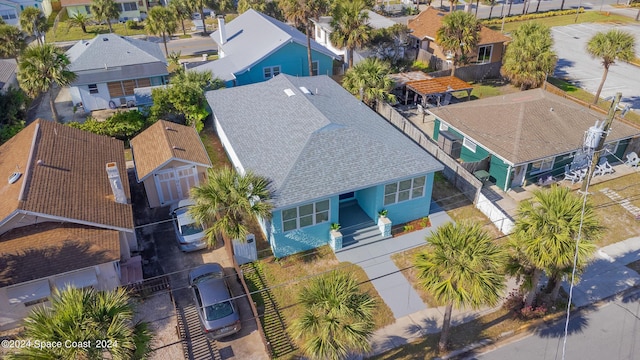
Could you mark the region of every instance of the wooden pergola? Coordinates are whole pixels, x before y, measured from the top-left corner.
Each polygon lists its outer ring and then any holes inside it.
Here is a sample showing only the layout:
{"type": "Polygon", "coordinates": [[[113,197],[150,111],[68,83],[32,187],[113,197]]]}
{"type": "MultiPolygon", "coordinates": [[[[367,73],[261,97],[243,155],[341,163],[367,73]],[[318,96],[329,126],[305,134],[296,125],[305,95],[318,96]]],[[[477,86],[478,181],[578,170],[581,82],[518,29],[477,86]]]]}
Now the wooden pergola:
{"type": "Polygon", "coordinates": [[[427,99],[434,99],[439,104],[442,96],[451,93],[461,91],[466,91],[468,96],[468,100],[470,100],[470,95],[473,88],[470,84],[454,76],[448,76],[446,77],[442,77],[423,80],[413,81],[406,83],[405,98],[405,105],[409,99],[409,93],[411,90],[414,94],[414,102],[417,102],[417,97],[421,95],[422,99],[421,104],[427,108],[427,99]]]}

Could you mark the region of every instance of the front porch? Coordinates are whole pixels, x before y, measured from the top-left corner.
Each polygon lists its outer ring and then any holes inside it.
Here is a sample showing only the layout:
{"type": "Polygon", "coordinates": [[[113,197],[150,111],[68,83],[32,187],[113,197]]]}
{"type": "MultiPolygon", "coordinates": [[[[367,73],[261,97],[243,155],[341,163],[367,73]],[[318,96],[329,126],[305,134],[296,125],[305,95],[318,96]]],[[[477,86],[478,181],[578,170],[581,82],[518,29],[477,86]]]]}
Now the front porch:
{"type": "Polygon", "coordinates": [[[348,200],[350,201],[341,202],[339,206],[339,222],[341,226],[340,231],[343,237],[342,242],[342,248],[335,251],[337,252],[341,251],[348,247],[351,248],[364,245],[386,239],[390,237],[382,235],[375,220],[368,216],[362,209],[356,200],[348,200]]]}

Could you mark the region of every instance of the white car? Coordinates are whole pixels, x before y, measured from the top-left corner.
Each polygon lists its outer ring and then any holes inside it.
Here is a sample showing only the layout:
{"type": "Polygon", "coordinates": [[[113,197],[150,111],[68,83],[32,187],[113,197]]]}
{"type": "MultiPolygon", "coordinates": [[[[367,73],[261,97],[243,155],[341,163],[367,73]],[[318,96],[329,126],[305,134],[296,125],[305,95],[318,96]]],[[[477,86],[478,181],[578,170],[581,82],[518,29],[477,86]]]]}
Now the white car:
{"type": "Polygon", "coordinates": [[[189,199],[181,200],[176,206],[171,208],[171,214],[178,243],[180,249],[185,252],[195,251],[207,248],[207,242],[205,236],[205,230],[203,226],[197,224],[195,220],[188,213],[190,207],[194,205],[193,201],[189,199]]]}

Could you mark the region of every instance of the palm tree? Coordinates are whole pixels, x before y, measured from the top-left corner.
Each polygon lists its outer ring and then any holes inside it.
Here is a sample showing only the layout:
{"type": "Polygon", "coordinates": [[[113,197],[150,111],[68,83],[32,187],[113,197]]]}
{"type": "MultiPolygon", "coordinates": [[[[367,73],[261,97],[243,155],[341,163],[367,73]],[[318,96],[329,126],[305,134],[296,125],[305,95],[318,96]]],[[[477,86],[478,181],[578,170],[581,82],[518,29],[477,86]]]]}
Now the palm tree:
{"type": "Polygon", "coordinates": [[[456,68],[459,64],[466,64],[469,59],[468,54],[475,50],[479,40],[480,24],[476,18],[471,14],[463,11],[455,11],[443,17],[442,24],[436,34],[436,41],[445,52],[451,52],[453,63],[451,76],[454,76],[456,68]]]}
{"type": "Polygon", "coordinates": [[[163,40],[166,55],[168,58],[167,37],[168,35],[170,37],[177,27],[176,20],[173,12],[169,8],[158,6],[151,8],[148,12],[148,16],[146,20],[146,27],[149,32],[155,35],[161,35],[163,40]]]}
{"type": "Polygon", "coordinates": [[[91,12],[98,21],[106,21],[111,33],[113,32],[111,21],[113,19],[118,19],[120,15],[120,9],[118,4],[113,0],[93,0],[90,8],[91,12]]]}
{"type": "Polygon", "coordinates": [[[25,48],[26,44],[22,31],[16,27],[11,25],[4,24],[0,24],[0,58],[17,58],[20,54],[25,48]]]}
{"type": "Polygon", "coordinates": [[[20,26],[25,33],[31,34],[35,36],[38,42],[38,44],[42,44],[42,35],[48,30],[49,26],[46,18],[42,12],[38,9],[34,7],[28,7],[20,13],[20,18],[19,20],[20,26]]]}
{"type": "Polygon", "coordinates": [[[604,32],[600,32],[595,34],[587,43],[587,51],[593,58],[601,58],[604,71],[600,84],[594,98],[593,104],[597,104],[602,89],[607,77],[609,68],[616,60],[629,61],[633,60],[635,56],[635,41],[634,36],[629,33],[615,29],[604,32]]]}
{"type": "Polygon", "coordinates": [[[556,299],[559,291],[562,276],[572,269],[579,232],[581,234],[578,249],[577,269],[582,269],[586,264],[595,250],[594,241],[599,238],[603,230],[590,202],[585,203],[583,215],[583,200],[578,196],[565,187],[555,186],[547,190],[534,191],[532,199],[521,202],[518,208],[514,234],[514,241],[510,246],[514,252],[516,261],[528,268],[526,275],[530,276],[528,283],[530,289],[525,299],[525,306],[532,306],[538,294],[538,285],[542,274],[546,273],[550,279],[552,302],[556,299]]]}
{"type": "Polygon", "coordinates": [[[26,339],[57,342],[73,341],[91,345],[86,347],[79,346],[43,347],[34,346],[21,348],[9,355],[9,359],[101,359],[107,352],[112,359],[140,359],[145,357],[151,352],[150,345],[152,335],[146,323],[133,323],[134,312],[127,291],[121,288],[111,291],[97,291],[92,288],[76,289],[67,287],[64,291],[54,290],[50,306],[35,307],[25,319],[22,337],[26,339]],[[113,345],[103,349],[96,346],[97,339],[109,342],[113,345]]]}
{"type": "Polygon", "coordinates": [[[216,242],[215,235],[219,233],[231,239],[237,239],[244,240],[249,232],[248,223],[254,216],[264,219],[270,219],[273,206],[269,201],[271,198],[270,181],[249,171],[241,175],[231,168],[226,167],[217,169],[209,169],[207,182],[191,189],[191,196],[196,203],[191,210],[192,217],[199,223],[209,225],[206,232],[210,246],[214,246],[216,242]]]}
{"type": "MultiPolygon", "coordinates": [[[[235,7],[235,1],[231,0],[188,0],[190,4],[190,8],[193,10],[198,10],[203,18],[203,24],[204,22],[204,8],[206,7],[213,10],[218,14],[224,16],[225,12],[233,10],[235,7]]],[[[205,36],[208,35],[205,24],[203,32],[205,36]]]]}
{"type": "Polygon", "coordinates": [[[68,19],[69,25],[69,27],[76,26],[82,27],[81,28],[83,33],[87,33],[87,28],[86,28],[88,24],[91,19],[91,15],[78,12],[72,16],[68,19]]]}
{"type": "Polygon", "coordinates": [[[45,44],[41,45],[28,47],[22,54],[18,67],[18,72],[17,76],[20,86],[29,96],[33,98],[45,92],[50,91],[50,107],[55,121],[59,121],[55,105],[54,99],[51,93],[54,84],[60,87],[67,86],[76,79],[76,74],[68,69],[70,61],[64,51],[56,47],[52,44],[45,44]]]}
{"type": "Polygon", "coordinates": [[[348,55],[348,65],[350,69],[353,65],[353,53],[356,48],[361,48],[369,41],[370,37],[371,28],[368,24],[368,12],[364,11],[365,7],[364,1],[360,0],[340,0],[335,5],[331,24],[333,31],[330,35],[331,42],[338,48],[346,48],[348,55]]]}
{"type": "Polygon", "coordinates": [[[459,308],[470,307],[476,309],[484,305],[494,306],[499,301],[502,291],[505,287],[505,277],[501,270],[504,265],[504,252],[478,224],[462,223],[455,224],[449,222],[439,228],[426,239],[429,245],[417,254],[414,262],[421,284],[435,299],[438,303],[445,304],[445,310],[440,340],[438,345],[441,352],[446,352],[449,334],[451,317],[453,307],[459,308]]]}
{"type": "Polygon", "coordinates": [[[304,309],[304,313],[293,322],[293,333],[295,337],[301,339],[303,353],[313,359],[343,359],[352,353],[363,353],[369,351],[370,347],[368,339],[372,335],[375,324],[374,318],[376,307],[375,299],[359,289],[357,280],[347,273],[338,271],[334,271],[323,276],[316,278],[301,290],[298,297],[304,309]]]}
{"type": "Polygon", "coordinates": [[[280,6],[286,19],[291,22],[297,27],[304,26],[307,42],[307,52],[308,58],[309,76],[313,76],[313,68],[311,42],[311,38],[314,27],[313,20],[318,20],[320,16],[326,14],[329,10],[329,2],[326,0],[281,0],[280,6]]]}
{"type": "Polygon", "coordinates": [[[377,58],[367,58],[347,71],[343,80],[343,87],[348,91],[354,95],[359,96],[361,100],[370,106],[374,105],[376,100],[381,100],[391,102],[395,102],[395,96],[389,92],[394,88],[394,81],[387,76],[392,72],[388,63],[377,58]]]}
{"type": "Polygon", "coordinates": [[[504,76],[510,79],[512,84],[519,87],[523,90],[539,87],[545,80],[548,74],[553,73],[557,60],[557,56],[553,50],[553,41],[549,28],[539,23],[533,22],[529,22],[522,25],[512,33],[512,40],[505,53],[501,71],[504,76]]]}
{"type": "Polygon", "coordinates": [[[188,0],[174,0],[169,3],[169,8],[174,15],[175,19],[180,20],[182,29],[183,31],[183,35],[186,35],[186,30],[184,20],[190,19],[192,12],[189,6],[188,0]]]}

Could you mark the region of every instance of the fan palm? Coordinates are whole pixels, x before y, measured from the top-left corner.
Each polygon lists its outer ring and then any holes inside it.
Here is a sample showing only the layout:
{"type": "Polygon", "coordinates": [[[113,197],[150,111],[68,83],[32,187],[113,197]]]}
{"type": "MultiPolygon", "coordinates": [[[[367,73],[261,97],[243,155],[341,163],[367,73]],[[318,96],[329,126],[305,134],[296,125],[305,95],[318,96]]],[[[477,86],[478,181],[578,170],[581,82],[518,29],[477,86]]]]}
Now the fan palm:
{"type": "Polygon", "coordinates": [[[633,35],[629,33],[615,29],[604,32],[600,32],[595,34],[587,43],[587,51],[593,58],[601,58],[604,69],[602,79],[595,95],[593,103],[597,103],[608,74],[609,68],[616,60],[629,61],[633,60],[635,56],[635,39],[633,35]]]}
{"type": "Polygon", "coordinates": [[[180,20],[182,29],[183,31],[183,35],[186,35],[186,30],[184,20],[190,19],[192,12],[189,6],[188,0],[172,0],[169,4],[169,8],[174,15],[176,20],[180,20]]]}
{"type": "Polygon", "coordinates": [[[42,12],[38,9],[34,7],[26,7],[20,14],[19,20],[20,26],[25,33],[31,34],[35,36],[38,42],[38,44],[42,44],[42,35],[48,30],[49,26],[46,18],[42,12]]]}
{"type": "Polygon", "coordinates": [[[111,21],[113,19],[118,19],[120,15],[119,5],[113,0],[93,0],[90,8],[91,12],[98,21],[106,21],[111,33],[113,32],[111,21]]]}
{"type": "Polygon", "coordinates": [[[557,56],[553,50],[553,41],[549,28],[539,23],[533,22],[529,22],[522,25],[512,33],[512,41],[507,48],[505,53],[503,65],[501,70],[503,75],[510,79],[512,84],[519,87],[523,90],[538,87],[545,81],[547,74],[553,73],[557,60],[557,56]]]}
{"type": "MultiPolygon", "coordinates": [[[[68,69],[70,61],[64,51],[56,47],[52,44],[43,44],[45,45],[31,46],[26,48],[21,57],[21,60],[18,65],[18,72],[17,76],[20,86],[29,96],[33,98],[47,91],[51,92],[54,84],[61,87],[69,85],[76,78],[76,74],[68,69]]],[[[50,94],[49,100],[54,122],[59,120],[54,101],[54,97],[50,94]]]]}
{"type": "Polygon", "coordinates": [[[19,56],[21,52],[25,49],[26,43],[22,32],[17,27],[10,25],[4,24],[0,24],[0,58],[15,58],[19,56]]]}
{"type": "Polygon", "coordinates": [[[374,318],[376,306],[375,300],[368,294],[363,292],[359,289],[357,280],[347,273],[335,271],[312,280],[310,284],[304,287],[299,294],[299,300],[304,309],[303,314],[293,322],[293,335],[301,340],[303,353],[313,359],[345,359],[350,353],[367,352],[370,348],[368,340],[373,332],[375,324],[374,318]]]}
{"type": "Polygon", "coordinates": [[[395,102],[395,96],[389,92],[394,88],[394,81],[387,76],[392,72],[388,63],[377,58],[367,58],[347,71],[343,80],[343,86],[346,90],[355,95],[361,97],[361,100],[370,106],[374,105],[376,100],[382,100],[391,102],[395,102]]]}
{"type": "Polygon", "coordinates": [[[451,316],[453,307],[459,308],[468,307],[476,309],[484,305],[494,306],[499,301],[502,291],[505,287],[505,277],[502,273],[505,257],[503,249],[493,242],[492,238],[478,224],[462,223],[456,224],[448,223],[439,228],[426,239],[429,245],[417,254],[414,263],[422,286],[440,303],[445,305],[445,310],[440,340],[438,345],[441,352],[446,351],[450,329],[451,316]]]}
{"type": "Polygon", "coordinates": [[[170,36],[177,29],[176,19],[173,12],[169,8],[159,6],[153,7],[148,11],[148,16],[146,20],[146,30],[155,35],[161,35],[163,42],[166,56],[169,56],[167,45],[167,36],[170,36]]]}
{"type": "Polygon", "coordinates": [[[86,347],[79,346],[45,347],[24,347],[9,355],[9,359],[94,359],[103,358],[106,352],[111,359],[141,359],[150,353],[150,343],[152,336],[145,323],[133,323],[134,312],[127,292],[121,288],[111,291],[97,291],[92,288],[79,289],[67,288],[62,291],[55,290],[49,306],[37,307],[25,318],[23,339],[37,339],[41,341],[75,341],[91,345],[86,347]],[[111,343],[112,347],[100,348],[96,347],[96,340],[105,340],[111,343]]]}
{"type": "Polygon", "coordinates": [[[364,11],[365,7],[364,1],[360,0],[339,0],[335,5],[333,12],[333,17],[331,23],[333,30],[330,35],[331,42],[338,48],[346,48],[348,56],[348,65],[350,69],[353,65],[353,53],[355,49],[363,47],[370,39],[371,28],[368,24],[368,12],[364,11]]]}
{"type": "Polygon", "coordinates": [[[472,14],[462,11],[455,11],[443,17],[442,24],[436,34],[436,41],[444,51],[452,54],[452,59],[453,63],[451,75],[454,76],[456,67],[460,64],[466,64],[469,60],[469,54],[476,49],[479,40],[480,24],[476,18],[472,14]]]}
{"type": "Polygon", "coordinates": [[[224,167],[217,169],[209,169],[207,182],[191,189],[191,196],[195,203],[191,210],[192,217],[199,223],[209,225],[206,232],[210,247],[216,244],[215,234],[220,233],[229,238],[244,240],[249,232],[248,225],[251,218],[255,216],[264,219],[270,219],[273,206],[269,201],[271,197],[270,181],[249,171],[241,175],[231,168],[224,167]]]}
{"type": "Polygon", "coordinates": [[[520,271],[525,266],[524,274],[530,276],[528,283],[529,290],[525,299],[525,306],[532,306],[538,294],[538,285],[542,274],[546,273],[550,280],[552,300],[556,300],[563,275],[571,272],[579,233],[581,234],[578,246],[577,269],[584,268],[595,250],[594,241],[599,238],[603,230],[590,202],[586,202],[583,213],[583,200],[578,196],[565,187],[555,186],[547,190],[534,191],[532,199],[524,201],[519,204],[513,237],[515,239],[509,244],[515,255],[511,262],[516,262],[520,271]]]}
{"type": "Polygon", "coordinates": [[[286,19],[297,27],[304,27],[307,41],[307,48],[309,75],[313,77],[313,68],[311,42],[311,37],[314,26],[312,20],[316,20],[322,15],[326,14],[329,10],[329,1],[325,0],[281,0],[280,4],[279,4],[286,19]]]}
{"type": "Polygon", "coordinates": [[[83,33],[87,33],[87,26],[88,24],[91,20],[91,15],[78,12],[72,16],[68,19],[69,27],[76,26],[82,27],[81,28],[83,33]]]}

